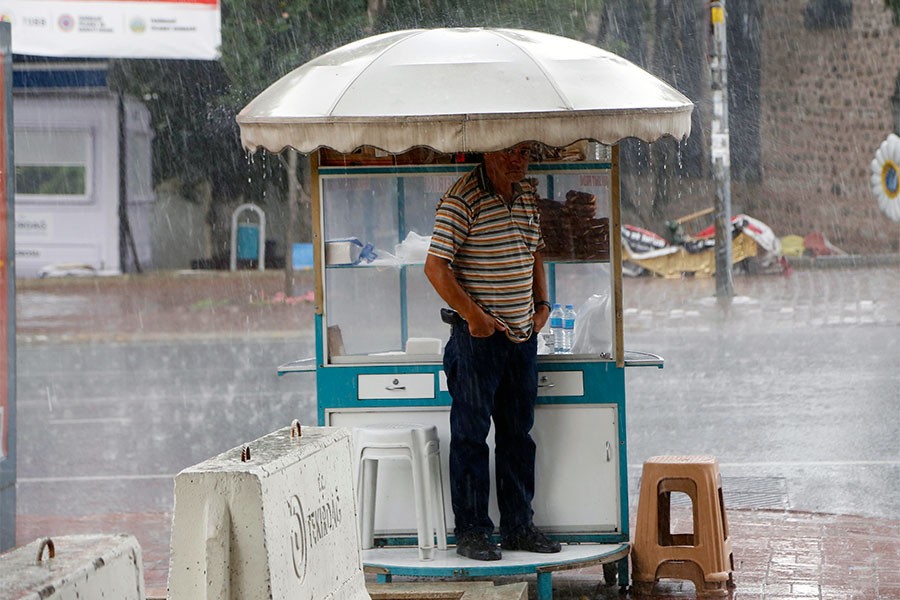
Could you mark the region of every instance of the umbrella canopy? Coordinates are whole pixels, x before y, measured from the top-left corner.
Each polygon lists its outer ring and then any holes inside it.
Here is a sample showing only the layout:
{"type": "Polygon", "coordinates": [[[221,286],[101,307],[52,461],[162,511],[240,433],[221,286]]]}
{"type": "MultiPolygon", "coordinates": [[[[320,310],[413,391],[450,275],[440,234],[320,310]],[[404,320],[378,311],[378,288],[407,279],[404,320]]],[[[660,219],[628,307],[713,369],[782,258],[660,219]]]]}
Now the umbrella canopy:
{"type": "Polygon", "coordinates": [[[395,154],[422,145],[443,152],[484,152],[502,149],[527,140],[560,147],[586,138],[610,145],[627,136],[651,142],[666,134],[679,138],[690,134],[692,102],[672,87],[621,57],[587,44],[554,35],[523,30],[480,28],[448,28],[391,32],[366,38],[326,53],[282,77],[250,102],[237,116],[243,145],[251,151],[261,147],[277,153],[288,146],[306,154],[322,146],[348,153],[366,144],[395,154]]]}

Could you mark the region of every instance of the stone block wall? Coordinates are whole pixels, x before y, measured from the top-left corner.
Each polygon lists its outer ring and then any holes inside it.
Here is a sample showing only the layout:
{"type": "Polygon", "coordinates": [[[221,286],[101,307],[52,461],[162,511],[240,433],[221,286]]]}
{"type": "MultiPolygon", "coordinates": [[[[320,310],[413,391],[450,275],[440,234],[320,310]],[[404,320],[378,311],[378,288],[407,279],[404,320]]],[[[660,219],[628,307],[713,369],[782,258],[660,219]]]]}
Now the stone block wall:
{"type": "MultiPolygon", "coordinates": [[[[836,245],[851,253],[897,252],[900,248],[900,226],[882,214],[870,189],[870,164],[878,147],[893,129],[894,117],[891,102],[900,74],[900,27],[892,25],[891,14],[882,0],[853,0],[850,27],[806,28],[804,18],[808,2],[765,2],[762,18],[761,103],[760,128],[762,175],[761,183],[733,183],[733,206],[769,224],[779,236],[820,231],[836,245]]],[[[732,146],[732,162],[740,161],[740,149],[732,146]]]]}

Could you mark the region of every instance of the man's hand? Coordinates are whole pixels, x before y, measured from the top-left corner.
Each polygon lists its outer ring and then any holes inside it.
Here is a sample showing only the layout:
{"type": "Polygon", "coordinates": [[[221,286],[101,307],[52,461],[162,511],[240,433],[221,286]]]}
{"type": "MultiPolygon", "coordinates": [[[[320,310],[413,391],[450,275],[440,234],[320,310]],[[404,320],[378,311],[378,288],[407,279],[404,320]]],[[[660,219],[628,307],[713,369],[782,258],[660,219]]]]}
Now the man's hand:
{"type": "Polygon", "coordinates": [[[506,327],[491,315],[476,306],[476,310],[472,314],[465,316],[468,326],[469,332],[472,337],[484,338],[493,335],[495,331],[506,331],[506,327]]]}
{"type": "Polygon", "coordinates": [[[533,320],[534,325],[533,329],[535,335],[542,330],[549,318],[550,310],[545,304],[536,305],[533,320]]]}

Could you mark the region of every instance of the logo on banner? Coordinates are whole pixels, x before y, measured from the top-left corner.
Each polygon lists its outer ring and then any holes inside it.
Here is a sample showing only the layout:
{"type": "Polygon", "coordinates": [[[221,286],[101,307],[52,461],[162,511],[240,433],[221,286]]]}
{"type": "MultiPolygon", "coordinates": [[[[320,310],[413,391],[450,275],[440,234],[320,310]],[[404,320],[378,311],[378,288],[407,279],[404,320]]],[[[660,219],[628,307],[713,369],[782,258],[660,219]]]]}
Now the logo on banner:
{"type": "Polygon", "coordinates": [[[76,21],[72,15],[67,14],[63,14],[58,18],[57,22],[59,29],[65,32],[70,32],[74,30],[76,21]]]}
{"type": "Polygon", "coordinates": [[[135,33],[144,33],[147,27],[146,22],[140,17],[135,17],[130,21],[129,26],[130,30],[135,33]]]}

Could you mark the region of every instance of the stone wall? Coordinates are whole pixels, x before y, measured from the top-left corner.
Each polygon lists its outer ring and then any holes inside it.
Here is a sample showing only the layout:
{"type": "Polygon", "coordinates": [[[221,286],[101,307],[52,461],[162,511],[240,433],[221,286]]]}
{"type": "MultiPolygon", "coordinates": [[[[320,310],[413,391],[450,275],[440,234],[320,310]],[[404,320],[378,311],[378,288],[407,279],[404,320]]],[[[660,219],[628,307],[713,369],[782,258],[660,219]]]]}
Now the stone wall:
{"type": "MultiPolygon", "coordinates": [[[[851,253],[897,252],[900,247],[900,227],[882,214],[870,189],[870,165],[876,150],[895,126],[891,102],[900,74],[900,27],[892,25],[891,16],[882,0],[853,0],[850,27],[806,28],[807,2],[765,2],[762,18],[761,103],[760,127],[762,180],[759,184],[733,183],[733,206],[769,224],[779,236],[820,231],[836,245],[851,253]]],[[[732,161],[740,161],[740,149],[732,147],[732,161]]]]}

